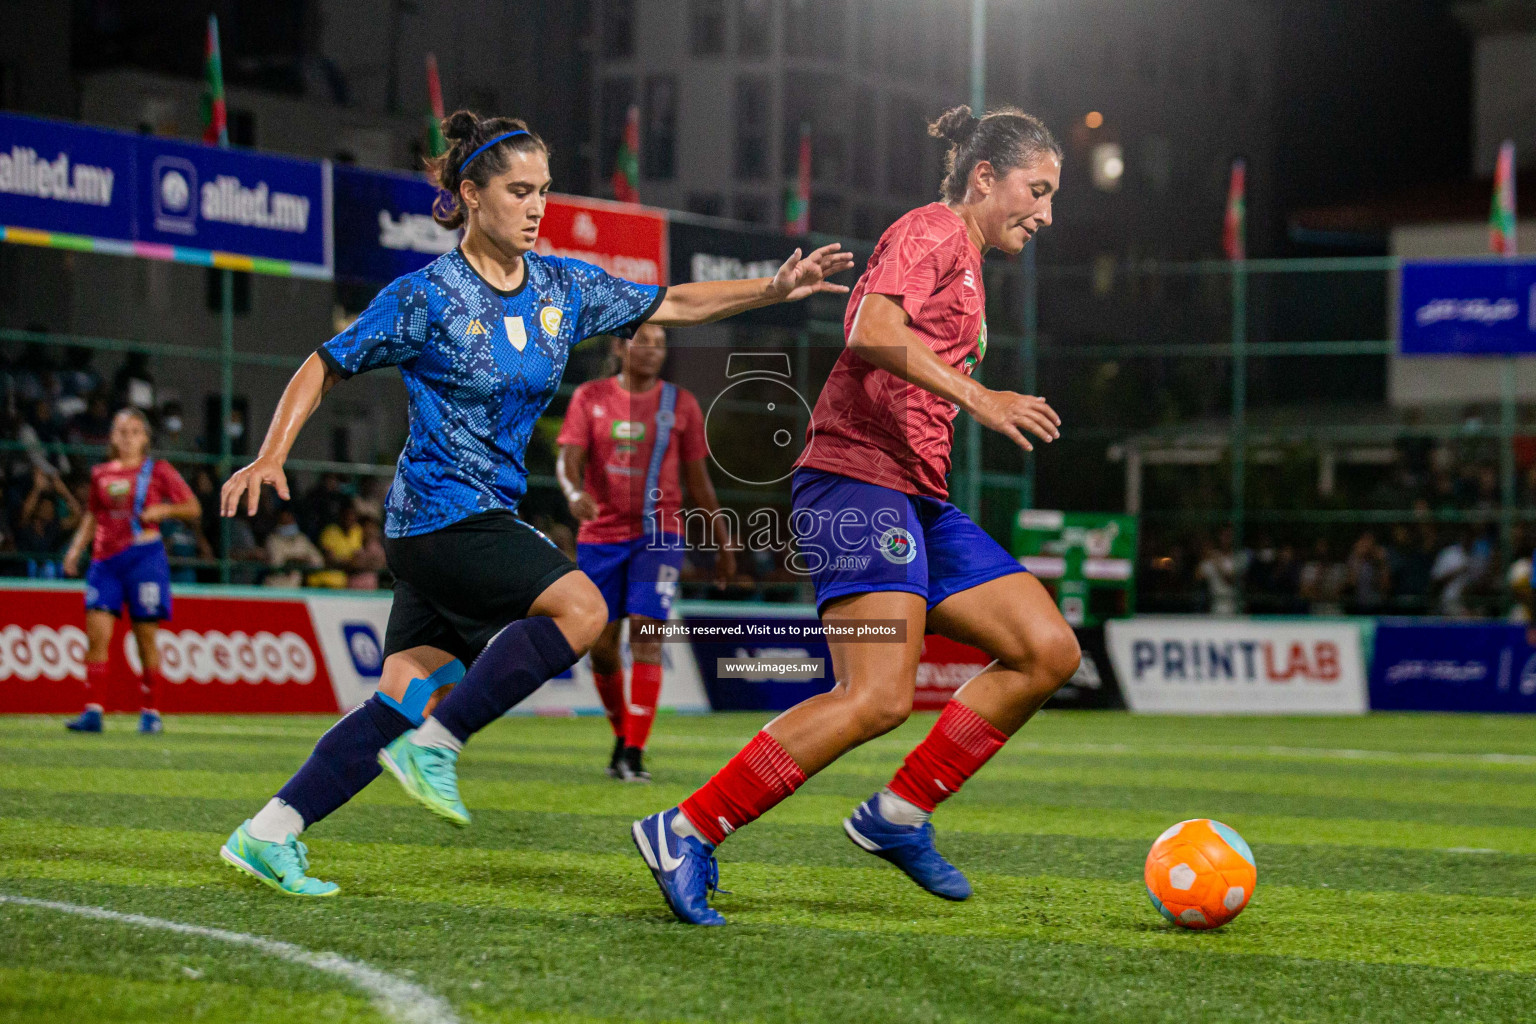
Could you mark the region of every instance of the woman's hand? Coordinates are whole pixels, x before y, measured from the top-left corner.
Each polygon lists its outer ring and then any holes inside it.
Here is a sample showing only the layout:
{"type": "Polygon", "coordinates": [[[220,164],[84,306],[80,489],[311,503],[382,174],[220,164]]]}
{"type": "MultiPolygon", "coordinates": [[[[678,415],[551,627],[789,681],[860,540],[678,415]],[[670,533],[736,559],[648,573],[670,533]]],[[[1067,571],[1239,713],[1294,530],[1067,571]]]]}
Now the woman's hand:
{"type": "Polygon", "coordinates": [[[802,250],[797,248],[776,273],[769,287],[769,292],[777,302],[798,301],[818,292],[843,294],[849,291],[849,287],[830,283],[825,279],[852,268],[854,264],[854,254],[842,251],[839,243],[833,243],[817,249],[802,258],[802,250]]]}
{"type": "Polygon", "coordinates": [[[232,517],[238,514],[240,505],[244,500],[247,515],[254,516],[258,508],[262,486],[269,483],[284,501],[290,500],[290,492],[281,460],[263,456],[234,473],[221,489],[221,516],[232,517]]]}
{"type": "Polygon", "coordinates": [[[74,577],[79,575],[79,560],[81,556],[81,552],[78,548],[72,547],[65,553],[62,562],[62,567],[66,576],[74,577]]]}
{"type": "Polygon", "coordinates": [[[599,512],[598,505],[587,491],[579,491],[574,494],[568,496],[568,506],[572,515],[580,522],[588,522],[598,518],[599,512]]]}
{"type": "Polygon", "coordinates": [[[145,526],[158,524],[166,520],[172,507],[164,504],[153,504],[145,507],[140,514],[140,520],[145,526]]]}
{"type": "Polygon", "coordinates": [[[982,425],[1010,437],[1015,443],[1027,451],[1034,451],[1033,446],[1020,430],[1026,430],[1048,443],[1060,437],[1060,418],[1043,398],[1011,392],[986,390],[969,404],[966,411],[982,425]]]}

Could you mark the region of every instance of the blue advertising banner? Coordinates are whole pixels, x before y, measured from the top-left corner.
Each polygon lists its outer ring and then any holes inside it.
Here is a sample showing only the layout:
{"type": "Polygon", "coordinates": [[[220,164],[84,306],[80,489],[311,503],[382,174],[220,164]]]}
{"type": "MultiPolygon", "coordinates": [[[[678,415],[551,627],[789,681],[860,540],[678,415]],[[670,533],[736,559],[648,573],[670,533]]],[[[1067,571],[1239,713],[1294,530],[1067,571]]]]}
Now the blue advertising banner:
{"type": "MultiPolygon", "coordinates": [[[[135,234],[134,179],[138,137],[66,123],[0,113],[0,224],[9,230],[72,234],[122,243],[122,251],[130,253],[135,234]]],[[[32,240],[34,244],[49,244],[42,240],[32,240]]]]}
{"type": "Polygon", "coordinates": [[[330,277],[331,270],[331,197],[328,165],[239,150],[222,149],[147,137],[140,139],[138,159],[138,238],[144,242],[286,262],[294,275],[330,277]]]}
{"type": "Polygon", "coordinates": [[[1502,260],[1482,262],[1406,262],[1402,268],[1400,298],[1400,352],[1405,355],[1503,355],[1536,353],[1536,262],[1502,260]]]}
{"type": "Polygon", "coordinates": [[[1422,623],[1382,623],[1376,628],[1373,661],[1369,685],[1370,707],[1374,710],[1505,712],[1536,712],[1536,650],[1526,643],[1526,627],[1499,623],[1461,624],[1426,621],[1422,623]]]}
{"type": "Polygon", "coordinates": [[[271,274],[331,278],[331,181],[329,164],[212,147],[0,113],[0,241],[82,251],[136,256],[271,274]]]}
{"type": "Polygon", "coordinates": [[[430,214],[439,190],[423,178],[340,166],[334,168],[336,252],[335,271],[337,278],[368,282],[387,282],[418,269],[457,245],[459,232],[439,227],[430,214]]]}

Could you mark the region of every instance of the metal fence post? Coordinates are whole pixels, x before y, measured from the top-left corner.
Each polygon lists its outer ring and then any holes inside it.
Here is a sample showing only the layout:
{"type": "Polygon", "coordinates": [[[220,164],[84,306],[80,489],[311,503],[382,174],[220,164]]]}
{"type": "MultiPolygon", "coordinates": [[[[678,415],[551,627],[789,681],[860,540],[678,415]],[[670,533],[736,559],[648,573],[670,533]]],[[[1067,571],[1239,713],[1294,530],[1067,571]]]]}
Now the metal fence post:
{"type": "MultiPolygon", "coordinates": [[[[225,269],[221,271],[221,319],[220,364],[221,373],[220,404],[218,481],[220,485],[230,477],[232,470],[232,440],[229,430],[233,407],[233,369],[234,365],[233,328],[233,271],[225,269]]],[[[219,520],[220,526],[219,579],[222,584],[231,583],[231,551],[232,521],[222,515],[219,520]]]]}
{"type": "MultiPolygon", "coordinates": [[[[1240,557],[1245,539],[1245,498],[1247,442],[1246,429],[1247,379],[1247,307],[1248,271],[1244,259],[1231,262],[1232,321],[1231,326],[1232,389],[1231,476],[1231,520],[1234,558],[1240,557]]],[[[1237,579],[1239,606],[1243,601],[1245,588],[1243,574],[1239,572],[1237,579]]]]}
{"type": "Polygon", "coordinates": [[[1516,496],[1516,467],[1514,445],[1516,429],[1516,357],[1506,356],[1500,362],[1500,545],[1501,565],[1507,568],[1515,556],[1513,545],[1516,496]]]}

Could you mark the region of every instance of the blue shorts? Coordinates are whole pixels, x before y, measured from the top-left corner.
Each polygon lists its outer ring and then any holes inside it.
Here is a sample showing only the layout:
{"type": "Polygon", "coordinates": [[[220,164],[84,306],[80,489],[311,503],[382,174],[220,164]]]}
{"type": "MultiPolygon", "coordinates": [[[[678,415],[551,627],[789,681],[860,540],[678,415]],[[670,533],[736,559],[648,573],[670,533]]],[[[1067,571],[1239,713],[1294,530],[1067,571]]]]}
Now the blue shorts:
{"type": "Polygon", "coordinates": [[[931,497],[910,494],[820,470],[801,468],[793,473],[791,526],[796,536],[799,551],[793,563],[797,570],[810,573],[815,589],[818,613],[833,599],[864,592],[905,591],[924,596],[928,610],[954,594],[1007,575],[1026,571],[1007,551],[953,504],[931,497]]]}
{"type": "Polygon", "coordinates": [[[577,565],[596,585],[607,602],[609,623],[629,615],[638,615],[665,621],[676,593],[685,551],[681,538],[665,534],[664,546],[649,547],[646,535],[618,544],[577,544],[577,565]]]}
{"type": "Polygon", "coordinates": [[[157,539],[137,544],[107,559],[92,561],[86,575],[85,603],[87,610],[102,610],[118,616],[126,600],[132,621],[165,621],[172,616],[169,564],[163,543],[157,539]]]}

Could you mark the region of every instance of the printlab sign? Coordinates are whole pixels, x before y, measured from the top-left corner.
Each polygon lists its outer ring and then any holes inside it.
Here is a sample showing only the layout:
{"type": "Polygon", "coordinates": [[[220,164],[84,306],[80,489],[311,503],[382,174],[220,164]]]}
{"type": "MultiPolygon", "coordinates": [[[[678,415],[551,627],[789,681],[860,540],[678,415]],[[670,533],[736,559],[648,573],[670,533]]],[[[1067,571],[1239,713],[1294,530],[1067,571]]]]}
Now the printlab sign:
{"type": "Polygon", "coordinates": [[[1403,264],[1400,297],[1400,350],[1403,355],[1511,355],[1536,353],[1536,262],[1501,260],[1477,262],[1419,262],[1403,264]]]}

